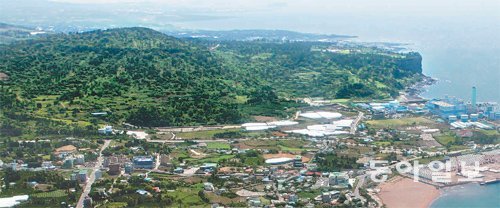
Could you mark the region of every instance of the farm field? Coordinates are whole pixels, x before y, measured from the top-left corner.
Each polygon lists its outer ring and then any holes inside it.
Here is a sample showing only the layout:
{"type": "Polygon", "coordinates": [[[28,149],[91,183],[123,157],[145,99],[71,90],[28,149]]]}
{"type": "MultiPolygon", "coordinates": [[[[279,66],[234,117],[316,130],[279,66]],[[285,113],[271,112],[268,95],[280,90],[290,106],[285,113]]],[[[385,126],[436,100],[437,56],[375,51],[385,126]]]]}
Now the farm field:
{"type": "Polygon", "coordinates": [[[308,150],[308,148],[304,146],[309,145],[309,142],[304,140],[295,139],[287,140],[271,140],[258,139],[254,139],[250,140],[242,141],[239,143],[234,145],[241,148],[246,149],[271,149],[279,151],[302,152],[300,151],[308,150]]]}
{"type": "Polygon", "coordinates": [[[61,190],[56,190],[54,191],[48,192],[36,193],[31,195],[32,197],[43,198],[53,198],[66,197],[67,195],[65,191],[61,190]]]}
{"type": "Polygon", "coordinates": [[[198,195],[198,191],[202,190],[202,185],[204,184],[196,184],[188,188],[186,187],[175,189],[177,190],[173,192],[169,192],[168,195],[173,196],[175,200],[174,201],[175,203],[171,205],[174,207],[210,207],[209,205],[205,204],[202,200],[198,195]]]}
{"type": "Polygon", "coordinates": [[[387,141],[377,141],[372,143],[378,146],[390,146],[391,144],[391,142],[387,141]]]}
{"type": "Polygon", "coordinates": [[[217,134],[231,132],[240,132],[241,130],[240,128],[236,128],[234,129],[220,129],[214,130],[200,131],[186,132],[182,132],[175,135],[178,137],[184,139],[212,139],[217,134]]]}
{"type": "Polygon", "coordinates": [[[234,157],[234,155],[227,155],[217,154],[213,154],[201,159],[193,158],[188,158],[184,160],[197,164],[208,163],[217,163],[221,161],[222,160],[226,159],[230,159],[234,157]]]}
{"type": "Polygon", "coordinates": [[[111,202],[102,206],[104,208],[124,208],[128,206],[129,205],[125,202],[111,202]]]}
{"type": "Polygon", "coordinates": [[[495,130],[485,130],[481,129],[483,130],[479,130],[479,132],[483,133],[488,136],[495,136],[500,137],[500,132],[499,132],[495,130]]]}
{"type": "Polygon", "coordinates": [[[410,118],[392,119],[374,120],[367,121],[367,122],[371,127],[376,128],[398,128],[407,126],[420,125],[426,125],[435,124],[435,122],[426,118],[420,117],[414,117],[410,118]]]}
{"type": "Polygon", "coordinates": [[[229,149],[231,148],[229,144],[224,142],[207,142],[207,148],[210,149],[229,149]]]}
{"type": "Polygon", "coordinates": [[[455,142],[455,137],[451,135],[447,134],[443,135],[435,136],[436,141],[442,145],[444,145],[444,146],[448,144],[449,143],[451,143],[455,142]]]}

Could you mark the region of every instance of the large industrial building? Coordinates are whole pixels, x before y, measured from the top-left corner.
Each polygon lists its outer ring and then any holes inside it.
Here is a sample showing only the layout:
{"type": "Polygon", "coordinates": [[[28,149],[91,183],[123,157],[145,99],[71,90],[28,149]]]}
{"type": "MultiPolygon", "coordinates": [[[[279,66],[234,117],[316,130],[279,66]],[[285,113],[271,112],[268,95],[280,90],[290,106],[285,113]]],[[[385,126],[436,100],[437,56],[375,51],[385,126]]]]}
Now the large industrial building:
{"type": "Polygon", "coordinates": [[[153,169],[154,167],[154,158],[151,156],[137,156],[133,158],[133,162],[135,170],[136,169],[153,169]]]}
{"type": "Polygon", "coordinates": [[[426,106],[430,111],[432,113],[439,116],[444,119],[448,119],[451,116],[459,116],[467,113],[465,104],[457,99],[453,98],[447,98],[443,99],[434,99],[429,101],[426,105],[426,106]]]}
{"type": "Polygon", "coordinates": [[[479,119],[500,120],[500,113],[498,110],[498,104],[493,102],[477,102],[476,95],[477,97],[477,89],[473,86],[472,93],[471,102],[467,104],[462,101],[455,98],[446,97],[443,99],[434,99],[429,101],[426,106],[430,111],[432,113],[439,116],[450,123],[453,127],[458,128],[466,128],[471,126],[475,126],[479,128],[483,128],[487,129],[492,127],[481,123],[480,124],[479,119]]]}

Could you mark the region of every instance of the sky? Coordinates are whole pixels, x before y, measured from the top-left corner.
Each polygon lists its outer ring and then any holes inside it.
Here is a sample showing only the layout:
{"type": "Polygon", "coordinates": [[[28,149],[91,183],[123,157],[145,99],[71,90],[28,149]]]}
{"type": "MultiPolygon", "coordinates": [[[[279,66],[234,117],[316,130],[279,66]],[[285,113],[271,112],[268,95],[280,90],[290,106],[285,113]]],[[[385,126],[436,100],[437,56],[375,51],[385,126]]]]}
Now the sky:
{"type": "Polygon", "coordinates": [[[271,10],[280,10],[277,12],[306,13],[318,13],[329,12],[352,13],[384,13],[389,12],[410,15],[416,14],[421,15],[465,15],[468,13],[479,13],[488,12],[497,13],[499,4],[499,0],[476,0],[474,1],[462,0],[395,0],[299,0],[201,0],[50,0],[56,2],[83,4],[126,4],[159,5],[171,8],[184,8],[217,11],[238,11],[255,12],[271,10]]]}
{"type": "Polygon", "coordinates": [[[96,26],[100,23],[116,26],[128,26],[141,25],[153,27],[164,27],[168,25],[176,28],[205,29],[288,29],[306,32],[333,33],[352,33],[346,35],[352,35],[361,29],[359,25],[367,24],[367,20],[381,21],[374,27],[381,27],[385,24],[389,25],[395,22],[415,22],[440,21],[444,24],[481,19],[500,19],[500,0],[349,0],[15,0],[0,0],[0,21],[25,24],[72,24],[96,26]],[[202,23],[207,20],[223,19],[228,21],[218,21],[216,25],[202,23]],[[329,28],[331,24],[343,28],[329,28]],[[346,28],[347,24],[354,27],[346,28]]]}

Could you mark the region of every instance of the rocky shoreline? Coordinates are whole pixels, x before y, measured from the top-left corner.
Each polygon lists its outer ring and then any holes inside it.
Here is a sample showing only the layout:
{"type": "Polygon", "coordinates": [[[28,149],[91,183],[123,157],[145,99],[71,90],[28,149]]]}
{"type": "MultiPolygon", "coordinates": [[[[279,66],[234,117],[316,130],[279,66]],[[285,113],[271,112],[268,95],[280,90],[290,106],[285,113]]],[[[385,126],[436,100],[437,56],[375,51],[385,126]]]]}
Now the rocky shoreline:
{"type": "Polygon", "coordinates": [[[398,99],[400,102],[422,102],[426,100],[425,98],[421,97],[421,94],[425,91],[427,87],[432,85],[436,83],[437,79],[428,76],[422,75],[422,80],[406,88],[404,91],[400,93],[400,95],[398,99]]]}

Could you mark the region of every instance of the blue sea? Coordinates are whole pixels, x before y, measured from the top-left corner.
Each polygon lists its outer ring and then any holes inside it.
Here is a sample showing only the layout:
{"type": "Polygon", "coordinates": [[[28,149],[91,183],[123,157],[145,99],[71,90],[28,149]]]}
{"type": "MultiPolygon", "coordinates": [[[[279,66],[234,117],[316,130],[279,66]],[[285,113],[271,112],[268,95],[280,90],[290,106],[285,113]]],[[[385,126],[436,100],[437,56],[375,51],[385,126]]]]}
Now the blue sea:
{"type": "Polygon", "coordinates": [[[500,207],[500,183],[497,183],[485,185],[480,185],[475,183],[468,184],[450,187],[444,189],[442,194],[439,198],[435,200],[431,206],[431,208],[496,208],[500,207]]]}
{"type": "Polygon", "coordinates": [[[435,85],[429,87],[427,92],[422,95],[427,98],[441,98],[445,96],[453,96],[467,101],[471,99],[471,90],[472,86],[477,86],[477,101],[482,102],[488,101],[500,103],[500,35],[500,1],[496,0],[463,1],[449,0],[419,0],[399,1],[383,0],[379,1],[359,0],[352,3],[340,3],[336,1],[325,3],[324,10],[312,1],[310,6],[316,9],[314,13],[305,9],[295,11],[283,10],[273,10],[260,13],[241,13],[226,19],[174,23],[174,25],[187,28],[219,29],[285,29],[304,32],[334,34],[355,35],[359,37],[356,41],[407,43],[409,48],[423,54],[423,73],[439,80],[435,85]]]}

